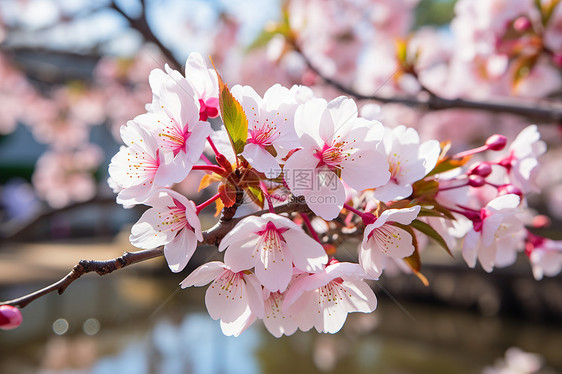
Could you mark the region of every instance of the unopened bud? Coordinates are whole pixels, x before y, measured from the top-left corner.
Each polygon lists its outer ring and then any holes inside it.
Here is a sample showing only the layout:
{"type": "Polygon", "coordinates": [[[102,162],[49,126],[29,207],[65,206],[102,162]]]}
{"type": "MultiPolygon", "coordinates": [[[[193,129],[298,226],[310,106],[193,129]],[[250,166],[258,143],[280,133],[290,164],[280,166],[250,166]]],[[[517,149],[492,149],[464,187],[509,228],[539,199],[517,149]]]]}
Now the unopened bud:
{"type": "Polygon", "coordinates": [[[523,32],[529,29],[532,25],[532,24],[528,17],[522,16],[516,19],[513,23],[513,27],[516,31],[523,32]]]}
{"type": "Polygon", "coordinates": [[[502,135],[496,134],[494,135],[493,135],[487,139],[486,143],[485,143],[489,150],[498,151],[504,149],[507,143],[507,138],[502,135]]]}
{"type": "Polygon", "coordinates": [[[498,187],[498,196],[506,195],[509,194],[513,194],[518,195],[521,199],[523,196],[523,194],[521,190],[517,187],[511,184],[505,184],[498,187]]]}
{"type": "Polygon", "coordinates": [[[492,168],[489,163],[482,162],[480,163],[476,163],[468,172],[469,175],[473,175],[477,176],[484,177],[484,178],[488,176],[492,173],[492,168]]]}
{"type": "Polygon", "coordinates": [[[0,329],[9,330],[17,328],[22,322],[22,316],[20,311],[18,308],[8,305],[2,305],[0,308],[0,329]]]}
{"type": "Polygon", "coordinates": [[[532,222],[532,226],[536,228],[546,228],[550,226],[551,224],[551,220],[548,216],[544,215],[538,215],[533,218],[532,222]]]}
{"type": "Polygon", "coordinates": [[[482,177],[477,175],[472,175],[469,177],[468,184],[469,186],[474,187],[476,188],[481,187],[486,183],[485,178],[482,177]]]}

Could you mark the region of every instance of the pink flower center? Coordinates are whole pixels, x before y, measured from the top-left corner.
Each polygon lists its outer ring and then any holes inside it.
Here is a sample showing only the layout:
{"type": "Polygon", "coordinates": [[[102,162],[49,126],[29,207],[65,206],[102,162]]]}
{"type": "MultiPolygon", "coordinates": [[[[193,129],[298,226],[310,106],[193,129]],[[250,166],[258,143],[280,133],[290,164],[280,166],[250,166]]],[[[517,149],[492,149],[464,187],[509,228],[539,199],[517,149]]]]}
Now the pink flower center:
{"type": "Polygon", "coordinates": [[[243,272],[236,273],[226,269],[215,279],[211,287],[220,287],[222,292],[217,293],[220,297],[223,291],[225,296],[232,299],[239,298],[243,298],[244,287],[242,287],[244,283],[243,276],[243,272]]]}
{"type": "Polygon", "coordinates": [[[165,149],[173,151],[174,158],[178,153],[182,152],[187,153],[186,142],[192,134],[189,130],[189,126],[187,124],[183,130],[178,126],[174,120],[170,120],[170,124],[164,127],[161,133],[157,135],[162,138],[163,145],[161,147],[165,149]]]}
{"type": "Polygon", "coordinates": [[[289,230],[288,228],[277,228],[270,220],[266,225],[265,229],[255,233],[260,236],[255,248],[255,253],[251,257],[258,256],[264,265],[266,271],[270,263],[276,263],[276,261],[284,261],[284,254],[282,241],[284,243],[283,233],[289,230]]]}
{"type": "Polygon", "coordinates": [[[333,145],[324,144],[323,149],[315,151],[314,156],[319,159],[318,168],[326,164],[331,170],[341,168],[341,162],[346,161],[350,154],[349,150],[345,151],[344,147],[348,142],[341,141],[333,144],[333,145]]]}
{"type": "Polygon", "coordinates": [[[160,213],[159,217],[162,221],[158,226],[160,233],[163,229],[165,230],[169,230],[172,232],[178,233],[185,228],[192,229],[187,220],[186,213],[186,207],[178,200],[172,197],[174,204],[173,206],[168,206],[168,211],[164,213],[160,213]]]}
{"type": "Polygon", "coordinates": [[[256,128],[249,130],[249,137],[248,142],[251,143],[263,146],[271,145],[273,141],[279,137],[279,132],[276,125],[269,122],[266,118],[266,123],[260,128],[256,128]]]}

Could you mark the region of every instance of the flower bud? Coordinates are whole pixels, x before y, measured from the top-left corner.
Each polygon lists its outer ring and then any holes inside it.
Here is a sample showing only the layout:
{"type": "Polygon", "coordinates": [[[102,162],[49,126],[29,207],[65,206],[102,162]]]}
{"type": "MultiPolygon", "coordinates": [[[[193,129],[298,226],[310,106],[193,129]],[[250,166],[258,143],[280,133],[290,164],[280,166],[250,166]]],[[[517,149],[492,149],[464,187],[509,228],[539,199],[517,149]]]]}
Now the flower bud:
{"type": "Polygon", "coordinates": [[[468,184],[469,186],[474,187],[476,188],[481,187],[486,183],[485,178],[482,177],[477,175],[472,175],[469,177],[468,184]]]}
{"type": "Polygon", "coordinates": [[[532,24],[528,17],[522,16],[516,19],[513,23],[513,27],[516,31],[523,32],[529,29],[532,25],[532,24]]]}
{"type": "Polygon", "coordinates": [[[481,162],[477,163],[471,167],[472,168],[468,171],[468,175],[472,175],[477,176],[484,177],[484,178],[488,176],[492,173],[492,168],[489,163],[481,162]]]}
{"type": "Polygon", "coordinates": [[[517,187],[511,184],[505,184],[498,187],[498,196],[500,196],[508,194],[515,194],[519,196],[521,199],[523,196],[523,194],[521,190],[517,187]]]}
{"type": "Polygon", "coordinates": [[[15,307],[7,305],[2,305],[0,308],[0,329],[9,330],[17,328],[22,322],[22,317],[21,313],[19,309],[15,307]]]}
{"type": "Polygon", "coordinates": [[[507,138],[502,135],[496,134],[494,135],[493,135],[487,139],[486,143],[485,143],[489,150],[498,151],[504,149],[507,143],[507,138]]]}

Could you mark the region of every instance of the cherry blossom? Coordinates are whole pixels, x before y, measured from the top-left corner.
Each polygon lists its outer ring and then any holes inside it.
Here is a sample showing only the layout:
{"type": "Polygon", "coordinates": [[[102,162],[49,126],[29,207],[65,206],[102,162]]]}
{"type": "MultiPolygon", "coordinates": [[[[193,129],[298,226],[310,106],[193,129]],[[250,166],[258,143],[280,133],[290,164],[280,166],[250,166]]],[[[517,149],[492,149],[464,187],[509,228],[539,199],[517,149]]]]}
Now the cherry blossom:
{"type": "Polygon", "coordinates": [[[199,107],[195,99],[194,93],[186,79],[177,80],[170,76],[166,76],[159,86],[158,98],[153,101],[151,111],[136,117],[133,121],[147,130],[156,134],[155,138],[163,156],[166,167],[175,168],[174,182],[180,182],[185,178],[193,166],[200,158],[205,146],[205,140],[211,131],[210,124],[199,120],[199,107]]]}
{"type": "Polygon", "coordinates": [[[491,200],[484,208],[482,208],[477,216],[473,217],[473,229],[469,231],[465,238],[463,244],[462,253],[464,259],[470,267],[475,267],[477,257],[484,270],[490,273],[493,269],[494,265],[505,266],[514,262],[516,253],[521,248],[522,244],[523,223],[517,216],[520,200],[519,196],[512,194],[507,194],[491,200]]]}
{"type": "Polygon", "coordinates": [[[247,328],[250,322],[256,318],[264,318],[264,303],[261,286],[255,275],[247,271],[234,272],[222,262],[214,261],[200,266],[181,282],[181,287],[184,288],[193,286],[200,287],[212,282],[206,292],[205,303],[210,316],[215,320],[220,319],[222,331],[232,335],[237,335],[247,328]]]}
{"type": "Polygon", "coordinates": [[[549,276],[554,276],[560,273],[562,269],[562,241],[553,240],[528,233],[526,248],[526,253],[531,263],[533,274],[536,280],[541,280],[544,275],[549,276]]]}
{"type": "Polygon", "coordinates": [[[354,101],[343,96],[328,102],[322,99],[311,100],[299,106],[295,115],[295,129],[300,138],[302,148],[290,156],[284,167],[284,174],[289,187],[295,195],[303,195],[307,204],[314,213],[327,220],[334,219],[342,209],[345,198],[345,188],[339,177],[352,188],[359,190],[381,186],[388,181],[389,176],[388,165],[383,155],[375,149],[384,134],[381,123],[357,117],[357,108],[354,101]]]}
{"type": "Polygon", "coordinates": [[[263,318],[263,322],[269,332],[274,336],[278,338],[284,335],[290,336],[299,328],[296,320],[283,312],[282,308],[285,296],[285,293],[275,292],[271,292],[264,287],[264,299],[265,313],[263,318]]]}
{"type": "Polygon", "coordinates": [[[225,263],[234,271],[241,271],[250,269],[255,267],[255,273],[261,284],[271,291],[285,291],[293,275],[293,264],[298,269],[309,272],[318,272],[322,270],[327,262],[328,258],[322,246],[304,232],[302,228],[289,219],[272,213],[266,213],[260,217],[252,216],[243,219],[223,238],[219,246],[219,251],[225,251],[225,263]]]}
{"type": "Polygon", "coordinates": [[[134,121],[129,121],[126,126],[121,127],[121,135],[127,146],[121,148],[119,152],[113,157],[109,166],[109,175],[119,188],[122,188],[117,197],[117,202],[121,204],[135,204],[144,203],[154,189],[172,184],[175,179],[174,168],[169,168],[161,167],[164,163],[163,155],[154,136],[134,121]]]}
{"type": "Polygon", "coordinates": [[[409,196],[412,192],[412,183],[421,179],[431,171],[435,166],[440,153],[440,146],[438,141],[432,140],[420,143],[419,136],[415,129],[403,126],[399,126],[391,130],[385,127],[385,135],[379,146],[381,151],[385,153],[387,157],[389,171],[391,175],[388,183],[375,189],[375,197],[380,200],[385,202],[405,198],[409,196]]]}
{"type": "Polygon", "coordinates": [[[197,216],[196,207],[194,203],[175,191],[162,189],[155,192],[153,196],[147,200],[146,204],[151,206],[131,229],[130,242],[138,248],[149,249],[164,245],[164,254],[170,268],[174,272],[178,272],[184,269],[197,247],[197,242],[203,240],[200,222],[197,216]]]}
{"type": "Polygon", "coordinates": [[[248,120],[248,139],[242,155],[255,169],[266,174],[270,179],[278,176],[281,170],[275,156],[283,149],[285,149],[284,155],[290,150],[299,146],[298,138],[294,128],[294,115],[297,104],[292,91],[276,83],[265,92],[263,99],[249,86],[234,86],[231,93],[241,104],[248,120]]]}
{"type": "Polygon", "coordinates": [[[384,269],[386,265],[388,258],[400,259],[410,256],[414,252],[414,248],[411,235],[401,228],[392,225],[394,222],[405,225],[409,224],[418,216],[421,207],[418,205],[410,208],[400,209],[390,209],[383,211],[379,217],[372,217],[375,221],[366,225],[359,253],[359,262],[367,274],[371,277],[378,278],[384,269]]]}
{"type": "Polygon", "coordinates": [[[540,191],[536,185],[536,179],[540,168],[537,158],[546,152],[546,144],[540,138],[540,134],[537,129],[537,125],[531,125],[522,130],[510,146],[507,155],[497,162],[498,164],[506,168],[510,181],[524,193],[535,192],[540,191]]]}
{"type": "Polygon", "coordinates": [[[339,331],[345,322],[348,313],[357,312],[370,313],[376,308],[377,304],[376,296],[369,285],[362,280],[367,277],[359,264],[341,262],[328,265],[323,272],[314,274],[303,274],[298,277],[286,293],[282,309],[283,313],[292,317],[298,322],[299,330],[308,331],[313,327],[319,332],[335,333],[339,331]]]}

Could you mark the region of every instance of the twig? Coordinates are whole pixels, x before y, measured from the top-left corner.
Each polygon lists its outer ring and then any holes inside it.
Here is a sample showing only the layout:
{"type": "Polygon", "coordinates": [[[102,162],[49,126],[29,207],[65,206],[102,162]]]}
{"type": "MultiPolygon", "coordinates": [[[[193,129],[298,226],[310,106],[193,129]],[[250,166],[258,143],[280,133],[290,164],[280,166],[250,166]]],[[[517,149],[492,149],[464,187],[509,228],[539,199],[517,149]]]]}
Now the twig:
{"type": "Polygon", "coordinates": [[[327,84],[350,96],[352,96],[359,100],[369,100],[378,101],[382,103],[395,103],[426,108],[432,110],[455,109],[469,109],[486,111],[491,112],[500,112],[524,116],[533,120],[546,121],[556,124],[562,124],[562,104],[551,102],[536,102],[530,103],[527,101],[517,100],[512,98],[508,100],[487,100],[486,102],[460,99],[448,99],[429,93],[427,98],[413,97],[384,97],[377,95],[365,95],[343,85],[332,78],[324,76],[315,65],[314,66],[304,53],[297,48],[297,50],[303,58],[309,69],[317,75],[327,84]]]}
{"type": "Polygon", "coordinates": [[[182,69],[182,65],[173,54],[171,50],[166,47],[153,33],[148,23],[146,16],[146,8],[144,2],[141,3],[141,14],[137,17],[134,18],[130,16],[112,0],[109,6],[124,17],[132,28],[139,32],[145,40],[154,43],[160,49],[173,69],[180,70],[182,69]]]}
{"type": "MultiPolygon", "coordinates": [[[[64,277],[58,281],[44,288],[16,299],[0,302],[0,305],[9,305],[23,308],[33,301],[43,296],[56,291],[60,294],[64,293],[68,286],[83,275],[92,272],[96,272],[99,276],[109,274],[126,266],[162,256],[164,253],[163,248],[157,248],[132,252],[125,252],[122,256],[112,259],[103,261],[93,260],[82,260],[64,277]]],[[[202,244],[218,245],[223,237],[245,216],[231,219],[226,219],[223,217],[210,229],[203,232],[203,239],[202,244]]],[[[283,204],[275,208],[275,213],[300,212],[305,212],[310,209],[305,204],[298,201],[283,204]]],[[[250,215],[261,215],[269,212],[269,210],[262,210],[250,215]]]]}

